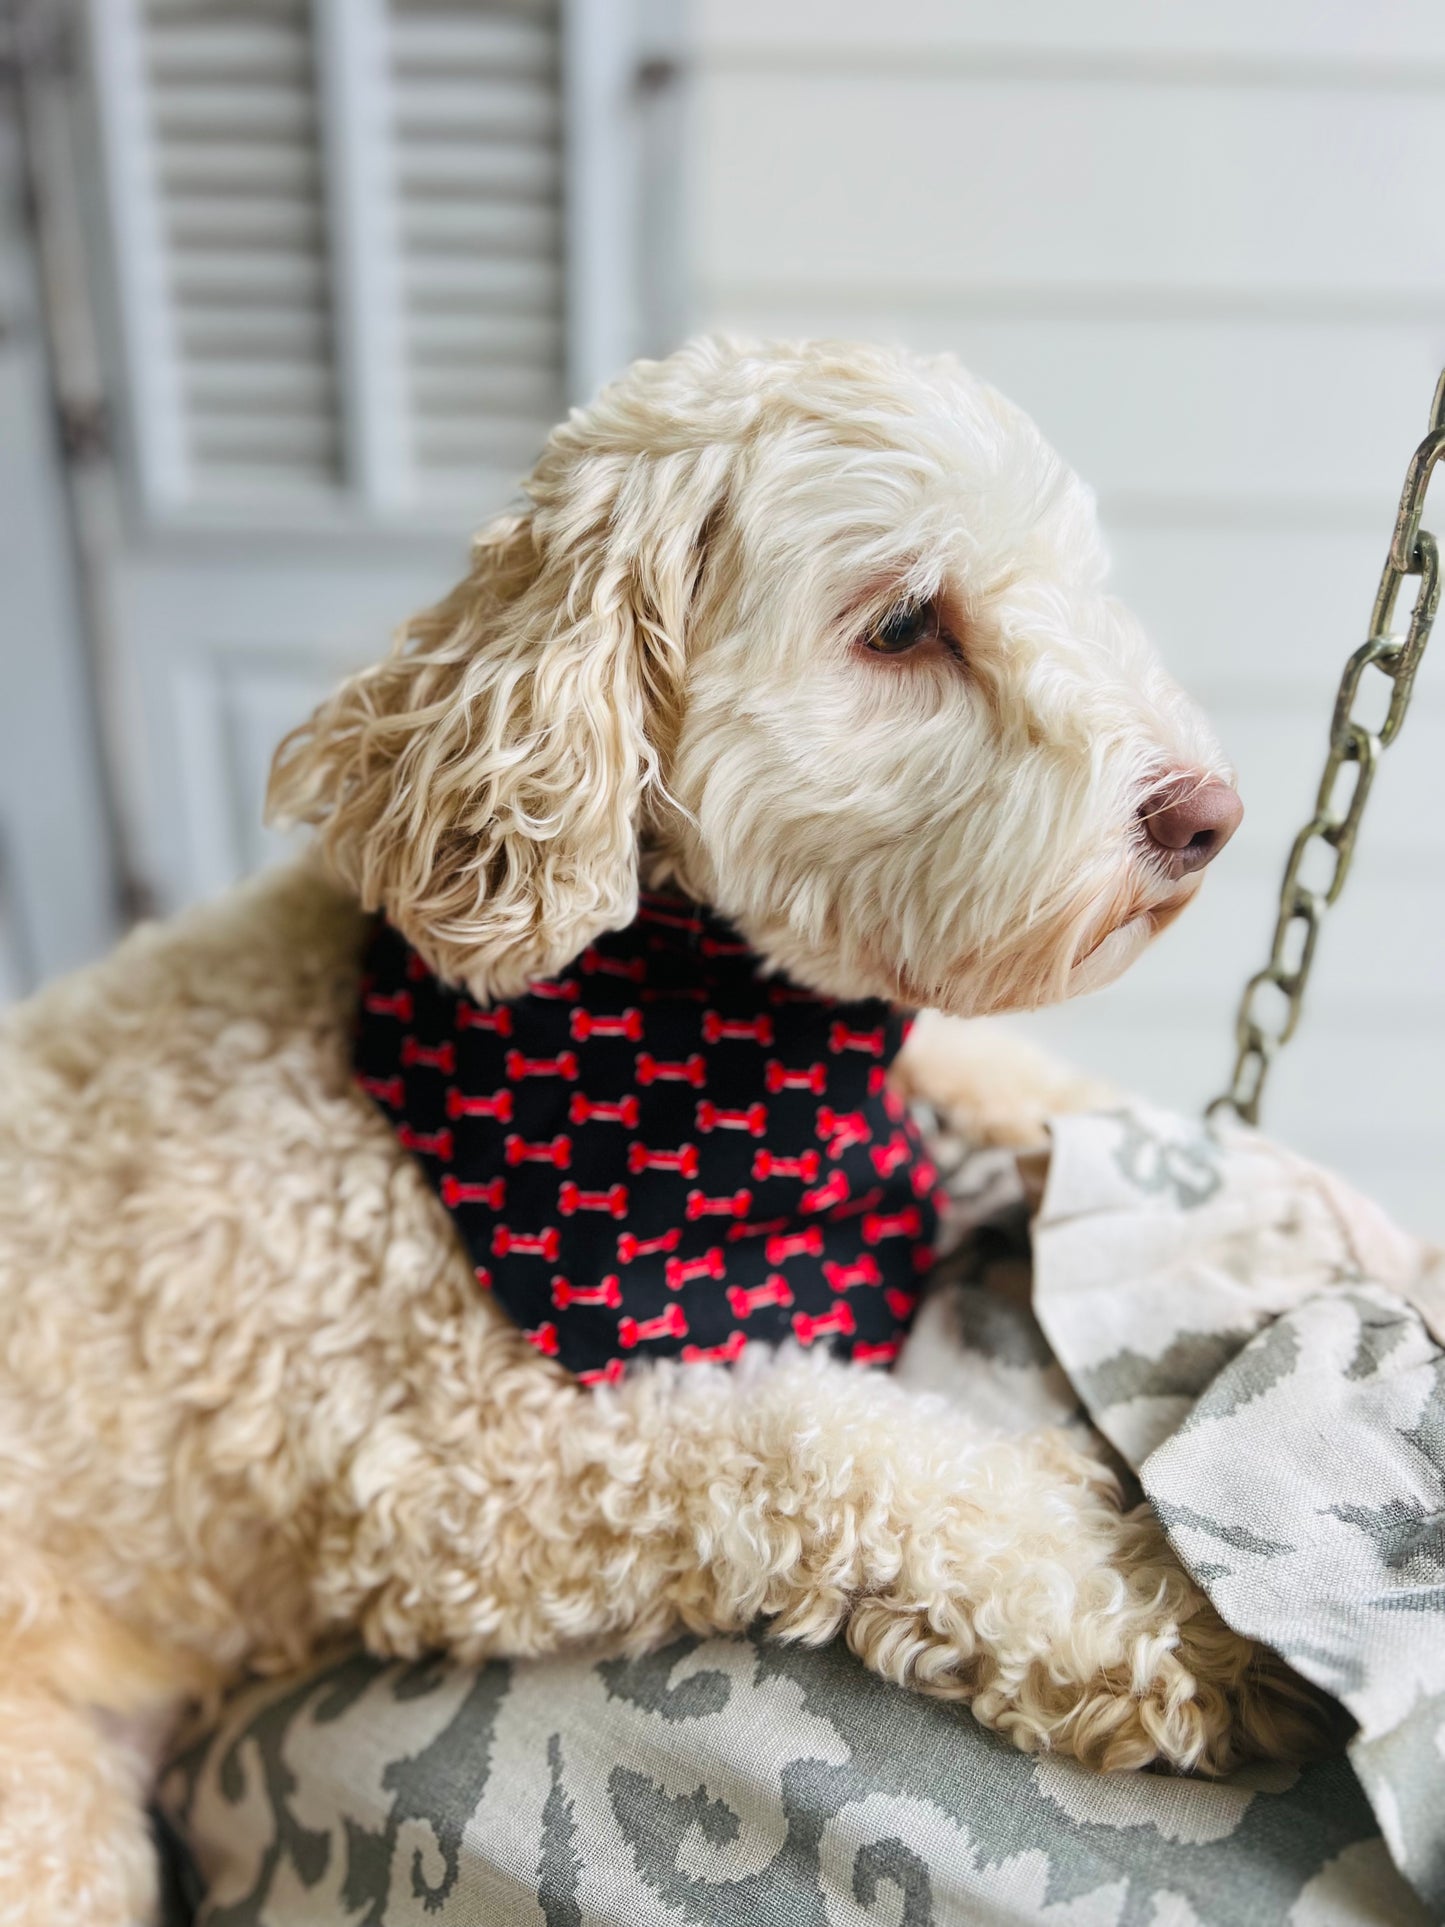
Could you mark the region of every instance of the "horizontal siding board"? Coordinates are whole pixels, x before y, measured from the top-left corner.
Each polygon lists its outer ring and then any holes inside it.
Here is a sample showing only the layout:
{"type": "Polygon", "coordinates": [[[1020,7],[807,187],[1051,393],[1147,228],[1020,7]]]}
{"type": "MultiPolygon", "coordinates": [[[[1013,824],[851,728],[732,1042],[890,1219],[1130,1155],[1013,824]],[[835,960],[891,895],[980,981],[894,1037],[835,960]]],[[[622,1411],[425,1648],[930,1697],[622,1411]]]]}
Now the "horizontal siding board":
{"type": "Polygon", "coordinates": [[[924,282],[940,289],[988,286],[1249,288],[1298,293],[1366,285],[1386,291],[1445,296],[1445,251],[1421,244],[1418,196],[1400,193],[1402,180],[1425,183],[1445,175],[1445,114],[1431,97],[1362,92],[1345,100],[1299,92],[1178,86],[1167,91],[1123,83],[990,82],[949,75],[844,77],[703,71],[698,145],[708,157],[700,188],[698,251],[708,299],[737,279],[755,288],[823,283],[861,289],[924,282]]]}
{"type": "Polygon", "coordinates": [[[695,33],[704,58],[711,63],[742,54],[775,61],[792,54],[813,61],[839,55],[915,58],[992,50],[1023,51],[1035,58],[1061,53],[1186,57],[1195,63],[1207,58],[1264,59],[1305,72],[1325,61],[1353,70],[1387,64],[1407,70],[1426,61],[1445,61],[1445,16],[1434,0],[1374,0],[1370,5],[1321,4],[1319,0],[1209,0],[1209,4],[1159,5],[1157,0],[1094,0],[1085,8],[1075,0],[1031,0],[1026,10],[1013,0],[912,0],[884,8],[871,0],[696,0],[695,33]]]}

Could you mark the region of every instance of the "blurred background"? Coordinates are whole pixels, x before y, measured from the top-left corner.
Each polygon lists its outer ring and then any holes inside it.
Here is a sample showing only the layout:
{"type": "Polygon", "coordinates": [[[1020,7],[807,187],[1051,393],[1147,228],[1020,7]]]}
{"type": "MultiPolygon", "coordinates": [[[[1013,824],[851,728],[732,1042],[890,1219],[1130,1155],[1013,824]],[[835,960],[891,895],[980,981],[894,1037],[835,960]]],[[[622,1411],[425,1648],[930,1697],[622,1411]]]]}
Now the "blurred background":
{"type": "MultiPolygon", "coordinates": [[[[1085,1063],[1176,1105],[1194,1107],[1226,1080],[1238,989],[1265,956],[1286,847],[1311,806],[1337,678],[1365,629],[1403,475],[1445,356],[1445,7],[1422,0],[638,0],[0,0],[0,1000],[97,954],[128,921],[213,893],[276,853],[259,820],[273,743],[344,668],[379,654],[396,622],[451,583],[469,530],[506,501],[553,418],[630,359],[701,327],[864,336],[953,351],[1021,402],[1098,491],[1122,590],[1215,719],[1240,772],[1247,822],[1194,909],[1119,987],[1027,1026],[1085,1063]]],[[[1378,779],[1350,888],[1325,930],[1306,1027],[1275,1073],[1268,1127],[1349,1173],[1419,1229],[1445,1232],[1445,638],[1378,779]]]]}

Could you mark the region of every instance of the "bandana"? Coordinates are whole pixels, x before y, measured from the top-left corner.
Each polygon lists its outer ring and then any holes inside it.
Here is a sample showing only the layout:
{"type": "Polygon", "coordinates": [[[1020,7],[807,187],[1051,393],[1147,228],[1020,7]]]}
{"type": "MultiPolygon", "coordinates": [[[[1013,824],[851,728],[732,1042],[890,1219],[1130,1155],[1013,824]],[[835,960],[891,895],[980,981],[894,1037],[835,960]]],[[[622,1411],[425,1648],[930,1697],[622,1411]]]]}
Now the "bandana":
{"type": "Polygon", "coordinates": [[[646,1355],[734,1362],[750,1343],[794,1340],[868,1365],[891,1362],[908,1327],[937,1226],[936,1176],[914,1123],[884,1077],[905,1036],[906,1021],[883,1001],[833,1002],[769,974],[729,924],[682,897],[647,894],[632,926],[600,938],[560,978],[535,983],[517,1000],[483,1007],[438,980],[394,928],[379,921],[369,944],[355,1049],[356,1075],[420,1163],[453,1220],[482,1289],[494,1296],[537,1348],[588,1382],[620,1378],[628,1362],[646,1355]]]}

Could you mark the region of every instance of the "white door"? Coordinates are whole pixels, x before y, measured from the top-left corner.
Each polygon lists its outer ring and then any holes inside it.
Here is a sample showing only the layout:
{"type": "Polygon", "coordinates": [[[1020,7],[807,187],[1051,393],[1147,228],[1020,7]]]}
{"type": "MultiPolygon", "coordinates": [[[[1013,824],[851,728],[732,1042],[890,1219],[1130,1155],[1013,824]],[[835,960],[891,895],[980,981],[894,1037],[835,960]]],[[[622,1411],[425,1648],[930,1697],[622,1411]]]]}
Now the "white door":
{"type": "Polygon", "coordinates": [[[467,534],[506,502],[562,408],[650,341],[640,270],[640,154],[666,120],[635,74],[649,48],[623,0],[89,0],[82,136],[93,129],[100,263],[119,435],[118,488],[97,517],[91,564],[104,578],[107,719],[118,766],[129,860],[160,909],[218,889],[268,855],[260,804],[270,750],[343,668],[379,655],[399,621],[446,589],[461,568],[467,534]]]}

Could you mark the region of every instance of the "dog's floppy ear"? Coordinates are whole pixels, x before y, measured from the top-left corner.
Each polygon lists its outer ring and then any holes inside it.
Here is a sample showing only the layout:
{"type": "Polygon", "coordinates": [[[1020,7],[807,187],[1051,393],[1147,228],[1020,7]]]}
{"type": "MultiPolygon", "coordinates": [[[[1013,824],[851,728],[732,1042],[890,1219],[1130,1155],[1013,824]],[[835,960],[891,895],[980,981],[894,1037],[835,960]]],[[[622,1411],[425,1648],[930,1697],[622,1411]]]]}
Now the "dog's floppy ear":
{"type": "Polygon", "coordinates": [[[726,459],[718,447],[650,454],[589,443],[582,417],[557,430],[528,486],[532,507],[492,525],[475,541],[471,573],[447,598],[409,623],[386,661],[353,677],[280,745],[272,768],[267,811],[275,820],[318,823],[324,857],[369,909],[382,909],[438,974],[482,999],[517,995],[529,980],[557,973],[599,933],[631,922],[637,905],[639,824],[649,793],[661,784],[656,734],[679,704],[686,615],[700,568],[704,529],[723,492],[726,459]]]}

